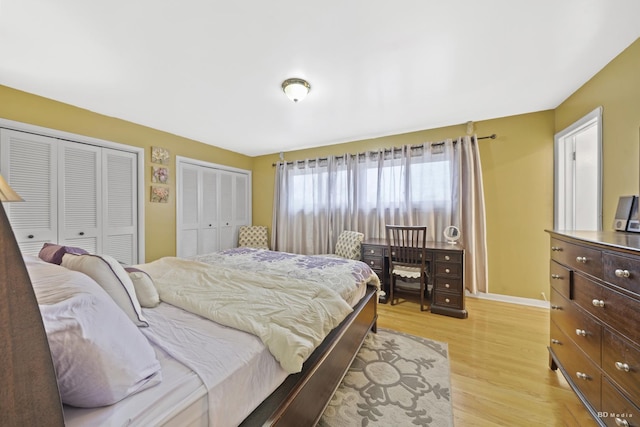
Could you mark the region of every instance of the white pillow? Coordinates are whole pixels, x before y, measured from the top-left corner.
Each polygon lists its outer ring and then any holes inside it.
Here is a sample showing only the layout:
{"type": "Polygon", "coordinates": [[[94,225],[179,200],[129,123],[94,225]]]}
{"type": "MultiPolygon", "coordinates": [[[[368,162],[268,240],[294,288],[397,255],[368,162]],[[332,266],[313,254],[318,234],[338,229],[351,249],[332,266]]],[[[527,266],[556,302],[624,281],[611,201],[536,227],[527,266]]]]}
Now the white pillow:
{"type": "Polygon", "coordinates": [[[150,326],[142,313],[141,307],[136,295],[134,286],[128,274],[116,259],[107,255],[82,255],[64,254],[61,265],[66,268],[84,273],[96,281],[113,299],[116,303],[129,317],[137,326],[150,326]]]}
{"type": "Polygon", "coordinates": [[[129,275],[133,283],[136,295],[141,306],[147,308],[155,308],[160,302],[159,295],[150,275],[140,269],[133,267],[125,267],[125,270],[129,275]]]}
{"type": "Polygon", "coordinates": [[[97,283],[82,273],[71,271],[57,265],[31,259],[25,259],[42,315],[56,373],[62,402],[76,407],[94,407],[110,405],[132,394],[158,384],[162,378],[159,363],[152,347],[142,333],[134,326],[123,312],[97,283]]]}

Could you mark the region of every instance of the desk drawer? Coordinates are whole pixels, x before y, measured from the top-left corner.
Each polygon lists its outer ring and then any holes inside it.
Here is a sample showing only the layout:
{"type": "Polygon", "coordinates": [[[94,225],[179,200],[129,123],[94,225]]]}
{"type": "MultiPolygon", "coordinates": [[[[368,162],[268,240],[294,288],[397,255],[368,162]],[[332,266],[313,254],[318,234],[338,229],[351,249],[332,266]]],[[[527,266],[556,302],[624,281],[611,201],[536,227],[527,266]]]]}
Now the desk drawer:
{"type": "Polygon", "coordinates": [[[459,292],[463,292],[463,287],[462,278],[435,277],[433,284],[436,289],[442,291],[459,292]]]}
{"type": "Polygon", "coordinates": [[[369,257],[367,256],[378,257],[384,257],[385,248],[382,246],[367,245],[363,245],[362,248],[363,257],[369,257]]]}
{"type": "Polygon", "coordinates": [[[463,296],[459,294],[448,293],[442,292],[434,292],[434,299],[433,303],[440,306],[460,309],[464,307],[463,300],[463,296]]]}
{"type": "Polygon", "coordinates": [[[458,252],[436,252],[435,255],[434,259],[436,262],[441,261],[443,262],[462,263],[462,253],[458,252]]]}
{"type": "Polygon", "coordinates": [[[367,264],[371,269],[377,272],[383,271],[382,270],[384,266],[384,262],[383,258],[375,258],[367,256],[363,257],[363,262],[367,264]]]}
{"type": "Polygon", "coordinates": [[[462,264],[457,264],[441,262],[437,262],[435,265],[435,276],[457,277],[461,277],[462,273],[462,264]]]}
{"type": "Polygon", "coordinates": [[[590,275],[598,277],[602,277],[602,252],[597,249],[589,248],[553,238],[551,240],[551,259],[568,266],[573,269],[578,271],[582,271],[590,275]]]}

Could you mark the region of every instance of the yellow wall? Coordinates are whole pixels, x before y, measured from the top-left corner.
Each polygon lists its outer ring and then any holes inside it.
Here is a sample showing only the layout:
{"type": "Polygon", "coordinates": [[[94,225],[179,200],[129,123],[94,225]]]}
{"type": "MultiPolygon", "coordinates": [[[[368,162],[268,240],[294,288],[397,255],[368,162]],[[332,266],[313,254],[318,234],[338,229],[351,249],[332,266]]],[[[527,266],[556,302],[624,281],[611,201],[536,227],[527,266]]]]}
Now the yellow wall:
{"type": "Polygon", "coordinates": [[[236,153],[129,122],[98,114],[66,104],[57,102],[0,85],[0,117],[7,119],[73,133],[144,148],[146,161],[145,172],[145,238],[146,260],[150,261],[163,256],[175,255],[176,251],[175,155],[193,158],[243,169],[251,170],[253,162],[252,158],[236,153]],[[151,175],[150,146],[166,147],[171,153],[171,160],[168,166],[170,173],[170,196],[169,203],[150,203],[150,183],[151,175]]]}
{"type": "MultiPolygon", "coordinates": [[[[553,135],[600,105],[604,106],[603,143],[604,171],[604,229],[610,229],[618,195],[638,193],[639,173],[640,79],[640,41],[636,41],[586,84],[554,110],[476,122],[477,135],[498,134],[498,139],[481,141],[481,156],[486,202],[489,261],[489,292],[538,299],[543,291],[549,297],[548,270],[548,237],[543,230],[553,226],[553,135]]],[[[152,145],[168,148],[172,153],[171,176],[175,178],[175,154],[253,171],[253,223],[271,227],[274,172],[272,163],[278,160],[277,154],[252,158],[131,123],[98,114],[0,86],[0,117],[145,148],[147,156],[152,145]]],[[[285,159],[292,160],[336,154],[353,153],[374,149],[433,141],[463,135],[466,129],[463,125],[435,129],[285,153],[285,159]]],[[[150,204],[146,195],[146,241],[147,261],[175,253],[175,179],[172,180],[170,204],[150,204]]],[[[147,191],[150,185],[150,163],[145,178],[147,191]]]]}
{"type": "Polygon", "coordinates": [[[603,106],[603,230],[611,230],[619,196],[639,193],[640,133],[640,39],[638,39],[589,81],[567,99],[555,110],[556,118],[555,132],[561,131],[597,107],[603,106]]]}
{"type": "MultiPolygon", "coordinates": [[[[553,147],[554,121],[553,110],[479,122],[475,122],[478,137],[496,133],[499,137],[494,140],[480,140],[480,148],[485,194],[488,243],[489,275],[489,292],[531,298],[541,298],[541,291],[549,297],[548,268],[548,239],[543,230],[552,226],[553,182],[553,147]]],[[[405,144],[417,144],[465,135],[466,124],[435,129],[285,153],[285,159],[292,160],[347,153],[354,153],[381,148],[396,147],[405,144]]],[[[254,223],[271,226],[274,173],[273,163],[279,159],[277,155],[255,157],[253,170],[254,186],[254,223]]]]}

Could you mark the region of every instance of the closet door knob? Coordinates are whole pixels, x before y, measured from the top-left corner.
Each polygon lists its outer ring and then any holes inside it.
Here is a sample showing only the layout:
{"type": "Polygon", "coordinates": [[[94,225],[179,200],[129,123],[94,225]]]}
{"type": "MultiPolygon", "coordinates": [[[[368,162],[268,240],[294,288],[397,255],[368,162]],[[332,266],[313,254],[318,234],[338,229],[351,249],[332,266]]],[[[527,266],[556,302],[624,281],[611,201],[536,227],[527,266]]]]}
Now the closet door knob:
{"type": "Polygon", "coordinates": [[[83,232],[79,232],[79,235],[82,236],[86,233],[83,232]]]}
{"type": "Polygon", "coordinates": [[[31,234],[27,236],[29,239],[33,239],[34,237],[35,236],[31,234]]]}

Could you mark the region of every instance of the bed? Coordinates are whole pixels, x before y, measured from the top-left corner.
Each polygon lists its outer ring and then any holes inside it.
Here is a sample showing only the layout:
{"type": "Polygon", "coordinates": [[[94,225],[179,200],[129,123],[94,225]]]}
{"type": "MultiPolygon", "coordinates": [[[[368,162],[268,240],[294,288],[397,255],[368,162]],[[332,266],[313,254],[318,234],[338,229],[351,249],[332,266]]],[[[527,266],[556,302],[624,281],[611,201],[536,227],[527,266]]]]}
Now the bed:
{"type": "MultiPolygon", "coordinates": [[[[137,378],[106,400],[109,404],[94,408],[88,392],[81,387],[62,409],[67,426],[109,425],[312,425],[317,421],[370,330],[376,330],[378,278],[364,263],[334,258],[312,257],[242,248],[185,260],[168,258],[133,267],[128,272],[135,293],[139,291],[135,277],[148,284],[149,278],[158,291],[158,303],[133,304],[126,294],[108,296],[128,308],[118,315],[122,326],[113,326],[118,332],[104,345],[135,349],[136,344],[130,344],[124,324],[135,323],[135,338],[144,337],[148,347],[139,350],[130,365],[137,378]],[[268,327],[254,325],[241,319],[231,324],[224,323],[245,303],[262,306],[298,319],[295,329],[305,330],[303,336],[269,339],[276,333],[271,326],[282,322],[281,317],[269,317],[268,327]],[[319,300],[321,319],[328,321],[318,338],[313,330],[307,334],[302,316],[278,289],[292,283],[311,288],[311,300],[319,300]],[[220,305],[204,303],[206,295],[185,296],[184,285],[208,276],[206,292],[224,300],[220,305]],[[293,356],[284,351],[292,339],[297,350],[293,356]],[[244,285],[236,289],[236,280],[240,280],[244,285]],[[283,303],[287,310],[274,310],[283,303]]],[[[112,274],[118,267],[104,258],[89,254],[65,253],[59,265],[34,257],[25,257],[22,268],[28,271],[39,303],[54,361],[61,347],[71,360],[85,350],[71,351],[67,341],[56,339],[50,324],[51,308],[61,301],[65,292],[75,297],[81,289],[91,288],[87,281],[100,282],[108,280],[101,276],[92,277],[94,267],[77,264],[81,260],[107,264],[112,274]],[[70,289],[59,290],[56,280],[69,284],[70,289]]],[[[99,329],[113,322],[109,316],[101,322],[92,320],[82,327],[99,329]]],[[[59,375],[65,370],[56,365],[59,386],[64,395],[68,394],[68,385],[59,375]]],[[[44,397],[53,393],[36,383],[44,397]]],[[[73,310],[88,303],[78,300],[73,310]]],[[[99,284],[108,293],[115,290],[99,284]]],[[[50,411],[56,412],[55,398],[50,411]]],[[[56,426],[56,415],[49,420],[56,426]]]]}

